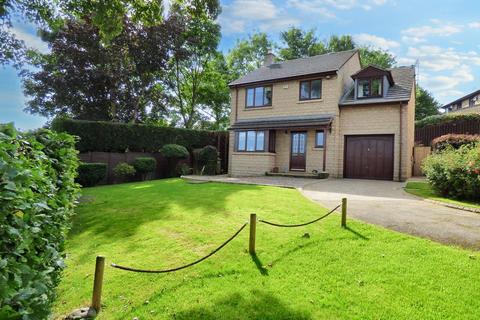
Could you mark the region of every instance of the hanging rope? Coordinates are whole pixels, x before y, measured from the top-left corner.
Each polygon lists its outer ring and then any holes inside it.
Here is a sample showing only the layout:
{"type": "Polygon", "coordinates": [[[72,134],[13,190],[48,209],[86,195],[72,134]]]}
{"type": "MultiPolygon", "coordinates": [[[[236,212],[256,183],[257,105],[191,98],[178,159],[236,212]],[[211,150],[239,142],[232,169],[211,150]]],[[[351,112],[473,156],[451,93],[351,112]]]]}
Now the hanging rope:
{"type": "Polygon", "coordinates": [[[143,273],[164,273],[173,272],[190,267],[199,263],[205,260],[213,255],[223,248],[225,246],[237,236],[238,236],[248,223],[249,222],[245,222],[237,232],[226,241],[214,250],[209,254],[189,264],[174,268],[170,269],[160,270],[151,270],[139,269],[122,266],[112,263],[111,265],[112,267],[128,271],[143,273]]]}
{"type": "Polygon", "coordinates": [[[308,225],[314,223],[323,219],[330,215],[332,213],[340,207],[342,205],[339,205],[333,209],[326,214],[312,221],[300,224],[296,224],[290,225],[279,224],[267,221],[260,219],[258,221],[266,224],[278,227],[298,227],[308,225]]]}

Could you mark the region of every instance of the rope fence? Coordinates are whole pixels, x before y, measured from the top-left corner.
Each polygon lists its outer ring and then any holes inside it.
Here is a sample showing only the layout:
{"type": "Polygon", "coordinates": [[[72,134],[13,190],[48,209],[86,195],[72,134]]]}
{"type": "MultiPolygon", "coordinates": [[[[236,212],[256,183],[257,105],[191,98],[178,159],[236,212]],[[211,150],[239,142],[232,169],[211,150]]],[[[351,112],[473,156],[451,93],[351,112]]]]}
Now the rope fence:
{"type": "Polygon", "coordinates": [[[297,224],[285,225],[287,224],[280,224],[271,222],[261,219],[258,220],[258,221],[272,226],[279,227],[285,227],[289,228],[294,227],[299,227],[308,225],[319,221],[325,218],[331,214],[338,209],[341,205],[339,205],[324,215],[316,219],[305,223],[297,224]]]}
{"type": "MultiPolygon", "coordinates": [[[[123,266],[112,263],[111,266],[115,268],[127,271],[141,273],[167,273],[174,272],[191,267],[207,259],[217,253],[240,234],[248,224],[250,225],[249,244],[249,253],[255,256],[256,244],[256,221],[276,227],[285,227],[289,228],[294,227],[299,227],[309,225],[319,221],[325,218],[334,212],[340,207],[342,207],[341,214],[341,226],[345,228],[346,226],[347,204],[347,199],[343,198],[341,203],[327,213],[316,219],[311,221],[299,224],[290,224],[290,225],[271,222],[261,219],[257,219],[257,217],[254,213],[250,215],[250,221],[245,223],[229,238],[219,246],[207,255],[188,264],[169,269],[157,270],[142,269],[123,266]]],[[[103,256],[97,256],[96,262],[92,302],[91,306],[88,308],[82,308],[90,312],[94,312],[96,314],[100,311],[101,305],[101,296],[105,259],[103,256]]]]}
{"type": "Polygon", "coordinates": [[[166,273],[178,271],[195,265],[203,261],[212,256],[219,251],[224,247],[231,241],[241,233],[241,232],[246,226],[249,222],[246,222],[232,236],[217,248],[207,255],[191,263],[178,267],[170,269],[161,270],[157,270],[139,269],[128,267],[118,265],[114,263],[111,264],[112,267],[124,270],[133,272],[146,273],[166,273]]]}

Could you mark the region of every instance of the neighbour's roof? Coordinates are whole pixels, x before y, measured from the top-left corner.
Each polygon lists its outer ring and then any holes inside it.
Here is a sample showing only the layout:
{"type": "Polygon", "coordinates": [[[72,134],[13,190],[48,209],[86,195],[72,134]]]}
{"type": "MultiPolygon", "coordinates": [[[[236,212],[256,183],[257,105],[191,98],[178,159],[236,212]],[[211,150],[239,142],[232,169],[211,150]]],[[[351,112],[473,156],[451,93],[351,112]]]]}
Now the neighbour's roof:
{"type": "Polygon", "coordinates": [[[413,65],[409,67],[401,67],[386,69],[391,73],[394,83],[394,85],[389,88],[386,96],[377,98],[361,99],[356,100],[354,96],[354,87],[352,86],[342,98],[339,105],[353,105],[374,104],[378,103],[401,102],[410,100],[411,94],[414,87],[415,77],[415,69],[413,65]]]}
{"type": "Polygon", "coordinates": [[[354,50],[344,51],[335,53],[331,53],[304,58],[284,61],[261,67],[230,83],[229,86],[235,86],[258,82],[298,77],[308,75],[327,73],[334,73],[342,67],[358,50],[354,50]]]}
{"type": "Polygon", "coordinates": [[[480,90],[477,90],[454,101],[441,107],[441,108],[445,109],[451,106],[452,105],[459,103],[467,99],[469,99],[475,96],[480,94],[480,90]]]}
{"type": "Polygon", "coordinates": [[[328,125],[333,119],[333,114],[324,114],[326,115],[304,116],[293,116],[273,117],[239,120],[232,125],[229,129],[237,130],[240,129],[271,129],[294,128],[299,128],[316,127],[328,125]]]}

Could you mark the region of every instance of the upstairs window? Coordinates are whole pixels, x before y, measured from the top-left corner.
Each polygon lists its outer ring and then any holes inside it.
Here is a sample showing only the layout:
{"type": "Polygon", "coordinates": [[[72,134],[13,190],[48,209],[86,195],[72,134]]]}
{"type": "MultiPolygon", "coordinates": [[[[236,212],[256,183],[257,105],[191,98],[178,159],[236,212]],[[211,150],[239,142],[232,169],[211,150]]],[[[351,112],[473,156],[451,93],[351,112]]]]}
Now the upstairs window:
{"type": "Polygon", "coordinates": [[[374,78],[370,79],[358,79],[357,92],[357,97],[360,98],[367,98],[378,97],[382,96],[382,79],[380,78],[374,78]]]}
{"type": "Polygon", "coordinates": [[[320,79],[314,79],[316,80],[301,81],[300,84],[300,95],[299,100],[308,100],[321,99],[322,90],[322,80],[320,79]]]}
{"type": "Polygon", "coordinates": [[[246,88],[246,107],[251,108],[268,106],[272,106],[272,86],[258,86],[260,87],[246,88]]]}

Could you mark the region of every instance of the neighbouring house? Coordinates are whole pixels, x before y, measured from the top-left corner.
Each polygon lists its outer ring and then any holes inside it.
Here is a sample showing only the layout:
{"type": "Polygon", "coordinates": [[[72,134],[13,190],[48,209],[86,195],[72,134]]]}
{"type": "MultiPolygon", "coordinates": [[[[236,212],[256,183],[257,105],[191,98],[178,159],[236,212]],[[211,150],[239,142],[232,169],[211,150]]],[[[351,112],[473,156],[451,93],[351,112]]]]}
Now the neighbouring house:
{"type": "Polygon", "coordinates": [[[480,90],[478,90],[449,103],[440,108],[444,109],[446,113],[480,113],[480,90]]]}
{"type": "Polygon", "coordinates": [[[229,172],[231,176],[263,175],[270,172],[304,175],[325,171],[332,177],[396,180],[405,180],[411,176],[414,138],[415,90],[415,71],[413,67],[400,67],[387,70],[372,66],[362,69],[358,50],[352,50],[280,62],[273,62],[273,54],[267,55],[263,66],[230,83],[232,101],[230,135],[229,172]]]}

